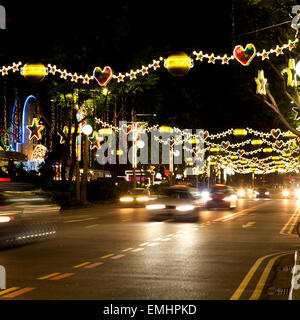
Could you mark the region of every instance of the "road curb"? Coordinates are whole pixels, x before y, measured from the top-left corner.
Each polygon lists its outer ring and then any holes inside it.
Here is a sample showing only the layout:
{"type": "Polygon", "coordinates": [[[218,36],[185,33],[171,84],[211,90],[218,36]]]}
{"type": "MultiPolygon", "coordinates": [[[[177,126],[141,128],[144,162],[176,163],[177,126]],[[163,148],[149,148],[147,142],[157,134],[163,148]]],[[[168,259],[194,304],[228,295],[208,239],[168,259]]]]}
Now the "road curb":
{"type": "Polygon", "coordinates": [[[289,300],[300,300],[300,280],[300,250],[296,250],[294,256],[294,265],[292,271],[291,288],[289,296],[289,300]]]}

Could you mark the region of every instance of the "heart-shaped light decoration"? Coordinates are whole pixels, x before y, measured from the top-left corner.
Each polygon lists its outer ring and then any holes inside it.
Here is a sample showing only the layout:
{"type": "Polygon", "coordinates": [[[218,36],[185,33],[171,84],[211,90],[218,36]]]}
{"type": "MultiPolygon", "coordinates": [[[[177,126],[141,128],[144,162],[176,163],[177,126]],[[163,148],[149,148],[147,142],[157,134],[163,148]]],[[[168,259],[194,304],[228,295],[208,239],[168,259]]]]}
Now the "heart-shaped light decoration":
{"type": "Polygon", "coordinates": [[[281,135],[281,130],[279,129],[275,129],[277,130],[273,129],[272,128],[271,133],[275,140],[276,139],[281,135]]]}
{"type": "Polygon", "coordinates": [[[209,137],[209,133],[210,132],[206,131],[204,133],[204,141],[209,137]]]}
{"type": "Polygon", "coordinates": [[[251,159],[254,161],[255,164],[258,160],[258,159],[259,158],[255,157],[251,159]]]}
{"type": "Polygon", "coordinates": [[[96,80],[100,86],[106,86],[113,76],[113,73],[111,68],[107,66],[105,66],[103,70],[99,67],[95,67],[94,72],[93,70],[93,75],[96,80]]]}
{"type": "Polygon", "coordinates": [[[230,146],[230,142],[228,140],[227,142],[223,141],[222,142],[221,144],[224,149],[226,149],[230,146]]]}
{"type": "Polygon", "coordinates": [[[242,157],[244,155],[245,151],[243,148],[240,152],[240,156],[242,157]]]}
{"type": "Polygon", "coordinates": [[[276,140],[275,143],[276,147],[280,149],[282,147],[283,143],[283,142],[281,139],[280,141],[276,140]]]}
{"type": "Polygon", "coordinates": [[[240,45],[236,46],[234,49],[233,54],[234,56],[242,65],[247,66],[248,66],[256,54],[256,49],[254,45],[252,44],[248,44],[247,43],[246,48],[244,48],[240,45]]]}

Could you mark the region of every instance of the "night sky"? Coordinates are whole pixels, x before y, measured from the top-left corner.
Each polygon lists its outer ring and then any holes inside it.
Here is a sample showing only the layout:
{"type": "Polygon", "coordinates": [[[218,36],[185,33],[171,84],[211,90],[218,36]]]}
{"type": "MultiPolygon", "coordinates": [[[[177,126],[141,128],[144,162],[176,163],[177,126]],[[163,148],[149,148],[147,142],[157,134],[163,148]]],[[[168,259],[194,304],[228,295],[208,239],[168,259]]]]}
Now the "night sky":
{"type": "MultiPolygon", "coordinates": [[[[47,63],[55,63],[54,46],[58,46],[67,53],[69,65],[72,72],[91,72],[96,65],[110,65],[117,73],[130,71],[137,53],[149,50],[153,55],[153,60],[179,50],[190,54],[195,50],[201,50],[206,53],[231,54],[237,39],[232,39],[232,0],[207,3],[199,2],[165,2],[149,1],[129,2],[128,10],[122,9],[124,1],[93,2],[89,1],[69,3],[55,1],[25,2],[15,4],[11,1],[4,5],[7,11],[7,30],[0,30],[2,41],[0,52],[1,64],[8,64],[17,60],[25,61],[38,60],[47,63]],[[85,66],[89,66],[88,70],[80,71],[80,65],[72,62],[77,50],[82,44],[88,44],[95,49],[89,61],[85,61],[85,66]],[[105,49],[98,51],[99,43],[96,41],[102,41],[106,43],[105,49]],[[121,24],[123,28],[123,34],[119,35],[116,31],[121,24]],[[93,41],[93,35],[99,35],[102,40],[93,41]]],[[[174,114],[183,120],[186,112],[192,114],[194,119],[191,127],[208,129],[215,132],[229,128],[246,126],[262,129],[261,124],[266,123],[270,116],[265,105],[258,104],[254,97],[249,97],[247,106],[240,98],[250,94],[239,84],[243,81],[253,81],[253,90],[255,90],[254,78],[257,74],[234,61],[228,66],[221,66],[220,61],[214,65],[195,61],[195,65],[186,76],[178,78],[172,76],[165,70],[159,72],[162,76],[161,89],[170,92],[164,99],[165,107],[162,115],[165,119],[174,114]],[[192,97],[187,105],[181,95],[185,91],[192,97]]],[[[145,65],[153,61],[145,60],[145,65]]],[[[237,35],[240,30],[234,30],[237,35]]]]}

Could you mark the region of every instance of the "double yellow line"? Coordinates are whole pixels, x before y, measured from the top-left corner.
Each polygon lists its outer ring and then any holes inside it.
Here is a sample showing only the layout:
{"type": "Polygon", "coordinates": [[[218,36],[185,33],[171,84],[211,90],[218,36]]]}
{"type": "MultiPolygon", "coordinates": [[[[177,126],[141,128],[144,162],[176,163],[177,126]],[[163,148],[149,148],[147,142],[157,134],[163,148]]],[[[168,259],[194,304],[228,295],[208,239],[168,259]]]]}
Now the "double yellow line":
{"type": "Polygon", "coordinates": [[[300,212],[299,207],[300,209],[300,205],[299,203],[296,209],[293,214],[287,222],[283,227],[280,232],[280,234],[285,235],[291,235],[294,228],[299,219],[300,212]],[[288,229],[287,231],[288,227],[290,227],[289,230],[288,229]]]}
{"type": "Polygon", "coordinates": [[[269,258],[271,258],[267,264],[261,276],[258,281],[256,286],[249,299],[250,300],[258,300],[260,297],[265,285],[269,275],[276,261],[280,258],[285,255],[291,254],[294,252],[292,251],[285,251],[287,252],[269,254],[260,258],[256,261],[243,280],[237,289],[231,297],[230,300],[239,300],[249,283],[253,277],[257,270],[263,262],[265,260],[269,258]]]}

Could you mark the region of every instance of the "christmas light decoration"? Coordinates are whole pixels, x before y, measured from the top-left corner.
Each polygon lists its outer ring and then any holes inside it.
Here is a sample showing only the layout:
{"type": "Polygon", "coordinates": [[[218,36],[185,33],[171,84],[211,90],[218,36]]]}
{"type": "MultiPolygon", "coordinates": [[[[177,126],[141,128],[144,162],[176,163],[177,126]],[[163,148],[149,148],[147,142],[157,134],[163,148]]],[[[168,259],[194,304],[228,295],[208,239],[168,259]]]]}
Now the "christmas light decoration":
{"type": "Polygon", "coordinates": [[[238,136],[243,136],[247,135],[247,130],[243,129],[236,129],[233,131],[233,135],[238,136]]]}
{"type": "Polygon", "coordinates": [[[244,48],[240,45],[236,46],[234,49],[233,54],[236,60],[240,62],[242,65],[247,66],[248,66],[255,56],[256,54],[256,49],[254,45],[252,44],[247,44],[245,48],[244,48]]]}
{"type": "Polygon", "coordinates": [[[25,64],[23,68],[21,69],[21,73],[27,81],[31,82],[32,83],[36,83],[42,81],[45,77],[47,73],[47,68],[42,64],[38,62],[34,62],[36,63],[31,63],[25,64]]]}
{"type": "Polygon", "coordinates": [[[289,59],[289,63],[287,68],[285,68],[282,72],[283,76],[285,74],[287,74],[287,85],[292,87],[296,87],[297,85],[297,76],[295,64],[295,59],[289,59]]]}
{"type": "Polygon", "coordinates": [[[88,138],[90,142],[90,148],[91,150],[95,148],[98,149],[100,149],[101,145],[101,141],[98,136],[98,133],[99,132],[95,131],[93,132],[93,136],[88,138]]]}
{"type": "Polygon", "coordinates": [[[164,64],[165,67],[169,72],[170,73],[175,76],[182,76],[186,74],[193,66],[193,59],[190,58],[187,54],[183,52],[179,52],[172,55],[165,59],[164,64]]]}
{"type": "Polygon", "coordinates": [[[112,79],[113,75],[112,69],[108,66],[105,66],[103,70],[99,67],[96,67],[93,72],[93,75],[96,80],[100,86],[106,86],[109,82],[112,79]]]}
{"type": "Polygon", "coordinates": [[[39,124],[39,119],[35,118],[34,117],[32,124],[33,125],[28,125],[26,126],[29,131],[30,129],[30,134],[29,139],[32,140],[33,138],[37,138],[35,139],[40,140],[42,138],[41,131],[45,128],[44,126],[39,124]]]}
{"type": "Polygon", "coordinates": [[[45,158],[47,151],[48,151],[46,147],[40,144],[37,144],[32,154],[32,159],[30,160],[34,161],[41,162],[45,160],[45,158]]]}
{"type": "Polygon", "coordinates": [[[256,78],[255,79],[257,86],[256,92],[257,94],[266,95],[266,86],[267,80],[268,79],[264,78],[264,72],[265,71],[261,70],[259,71],[258,72],[258,77],[256,78]]]}

